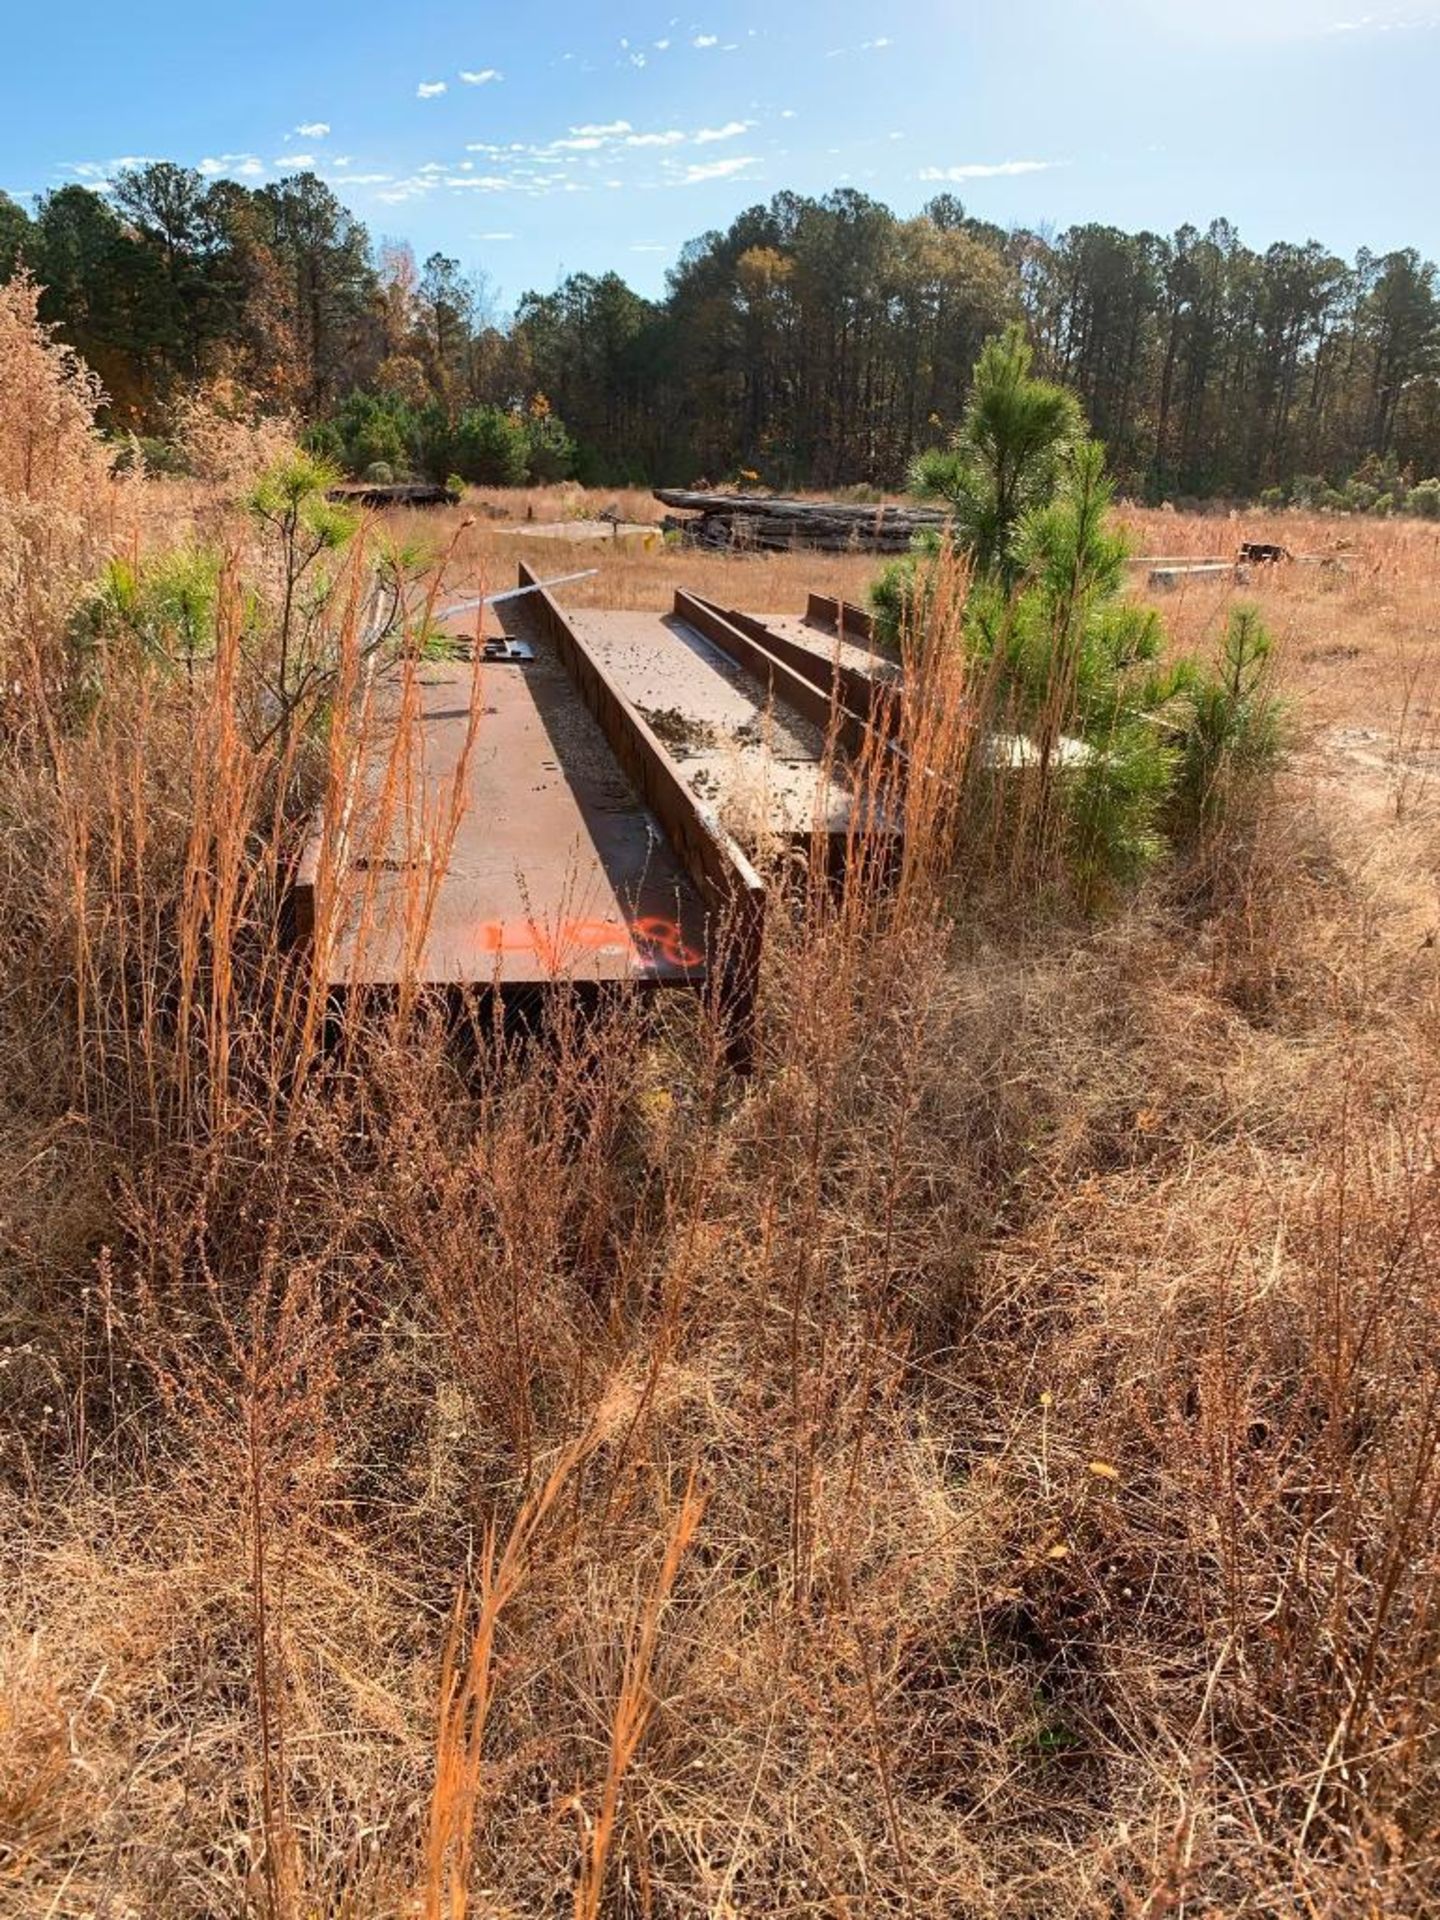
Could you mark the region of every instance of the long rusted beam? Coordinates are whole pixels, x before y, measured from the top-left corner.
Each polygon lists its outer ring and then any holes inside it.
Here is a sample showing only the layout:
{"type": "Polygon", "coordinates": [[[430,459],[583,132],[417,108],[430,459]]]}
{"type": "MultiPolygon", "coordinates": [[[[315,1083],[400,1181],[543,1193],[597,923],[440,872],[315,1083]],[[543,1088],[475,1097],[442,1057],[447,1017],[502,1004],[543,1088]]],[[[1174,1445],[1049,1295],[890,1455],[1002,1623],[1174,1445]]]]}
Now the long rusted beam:
{"type": "Polygon", "coordinates": [[[674,597],[674,612],[765,686],[770,698],[789,705],[826,733],[836,723],[840,742],[850,754],[863,750],[866,719],[849,707],[843,688],[837,690],[796,669],[771,642],[774,637],[768,631],[701,597],[677,588],[674,597]]]}
{"type": "Polygon", "coordinates": [[[743,1072],[752,1062],[755,1007],[765,920],[764,882],[714,812],[683,782],[670,756],[643,717],[624,699],[586,642],[549,592],[538,586],[536,576],[522,560],[519,565],[519,584],[536,588],[529,598],[577,691],[603,731],[615,757],[653,813],[711,915],[710,942],[721,1004],[731,1038],[731,1059],[743,1072]]]}
{"type": "Polygon", "coordinates": [[[807,595],[806,619],[838,631],[842,637],[851,637],[869,644],[874,641],[873,617],[864,610],[842,599],[811,593],[807,595]]]}
{"type": "MultiPolygon", "coordinates": [[[[899,730],[898,688],[795,640],[768,624],[763,617],[724,607],[698,596],[687,595],[686,599],[704,606],[723,619],[729,628],[739,632],[820,692],[827,706],[834,698],[854,724],[877,727],[888,735],[899,730]]],[[[853,735],[845,741],[852,751],[858,751],[858,742],[853,735]]]]}
{"type": "Polygon", "coordinates": [[[896,752],[901,713],[897,691],[846,667],[839,678],[827,671],[838,662],[812,662],[824,669],[822,686],[791,668],[771,650],[771,642],[786,636],[774,634],[761,620],[720,608],[701,597],[677,589],[675,614],[759,680],[775,702],[788,702],[830,736],[830,729],[853,763],[850,773],[836,772],[852,793],[846,824],[829,832],[829,869],[838,877],[851,866],[858,832],[871,860],[879,853],[887,864],[899,852],[900,830],[885,793],[889,783],[883,769],[887,763],[881,748],[896,752]],[[853,684],[861,710],[847,704],[844,692],[853,684]]]}

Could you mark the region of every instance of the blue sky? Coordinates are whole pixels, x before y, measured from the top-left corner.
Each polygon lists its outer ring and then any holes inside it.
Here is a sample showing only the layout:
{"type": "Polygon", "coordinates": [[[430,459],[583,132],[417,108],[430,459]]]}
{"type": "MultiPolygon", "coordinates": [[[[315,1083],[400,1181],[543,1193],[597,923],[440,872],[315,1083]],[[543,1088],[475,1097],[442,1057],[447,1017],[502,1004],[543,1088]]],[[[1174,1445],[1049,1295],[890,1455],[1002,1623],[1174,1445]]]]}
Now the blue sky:
{"type": "Polygon", "coordinates": [[[69,180],[102,181],[129,157],[168,157],[256,184],[307,163],[330,182],[377,238],[408,239],[420,257],[438,247],[488,274],[505,304],[567,271],[615,267],[642,290],[658,292],[682,242],[785,187],[811,192],[851,183],[907,213],[947,186],[985,219],[1059,228],[1086,219],[1165,230],[1225,213],[1252,245],[1314,236],[1349,256],[1359,244],[1440,251],[1440,0],[909,0],[902,8],[865,0],[717,0],[499,5],[453,0],[248,0],[230,8],[195,0],[69,0],[65,8],[12,7],[0,80],[0,186],[21,198],[69,180]]]}

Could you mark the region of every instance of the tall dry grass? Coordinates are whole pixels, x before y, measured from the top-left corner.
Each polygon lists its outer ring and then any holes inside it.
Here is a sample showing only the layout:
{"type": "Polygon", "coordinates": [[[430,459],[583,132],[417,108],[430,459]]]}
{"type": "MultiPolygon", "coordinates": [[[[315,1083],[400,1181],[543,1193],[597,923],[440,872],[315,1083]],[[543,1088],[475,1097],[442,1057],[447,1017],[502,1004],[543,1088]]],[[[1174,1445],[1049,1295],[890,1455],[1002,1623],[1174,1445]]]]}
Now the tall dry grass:
{"type": "MultiPolygon", "coordinates": [[[[696,1003],[559,1021],[542,1050],[448,1022],[422,997],[321,1049],[324,997],[312,965],[276,941],[276,911],[309,790],[343,814],[358,697],[315,753],[246,732],[250,639],[222,620],[215,666],[193,683],[113,676],[94,709],[66,705],[53,658],[2,741],[0,1081],[4,1579],[0,1751],[0,1902],[14,1914],[964,1915],[1421,1913],[1436,1902],[1436,994],[1431,803],[1364,805],[1376,772],[1330,755],[1318,720],[1291,775],[1205,899],[1165,878],[1101,922],[1083,922],[974,845],[964,799],[978,704],[951,647],[926,651],[911,751],[944,778],[907,782],[905,867],[837,894],[816,875],[772,906],[753,1078],[736,1083],[696,1003]]],[[[52,647],[73,588],[38,544],[6,579],[5,634],[52,647]]],[[[57,478],[54,502],[106,545],[95,487],[57,478]]],[[[67,415],[53,472],[89,474],[83,406],[67,415]]],[[[1361,637],[1371,606],[1354,573],[1322,604],[1361,637]]],[[[338,595],[327,645],[354,671],[356,598],[338,595]]],[[[1397,608],[1424,600],[1408,548],[1382,582],[1397,608]]],[[[1316,670],[1298,630],[1289,649],[1297,694],[1316,670]]],[[[235,588],[258,564],[231,526],[235,588]]]]}

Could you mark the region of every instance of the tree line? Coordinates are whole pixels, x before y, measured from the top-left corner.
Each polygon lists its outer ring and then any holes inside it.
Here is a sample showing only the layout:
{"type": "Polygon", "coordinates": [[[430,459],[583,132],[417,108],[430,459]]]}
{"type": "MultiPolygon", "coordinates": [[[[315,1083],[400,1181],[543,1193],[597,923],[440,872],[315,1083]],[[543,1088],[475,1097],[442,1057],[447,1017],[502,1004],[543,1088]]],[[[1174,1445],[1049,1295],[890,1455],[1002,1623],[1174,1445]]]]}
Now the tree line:
{"type": "Polygon", "coordinates": [[[162,161],[122,172],[107,193],[72,184],[38,197],[32,213],[0,194],[0,279],[25,269],[43,285],[41,313],[103,378],[112,429],[163,436],[171,404],[199,383],[223,379],[267,406],[300,412],[338,458],[433,468],[458,456],[514,478],[572,469],[591,482],[720,480],[748,472],[775,486],[898,485],[925,449],[944,444],[964,410],[973,365],[985,340],[1013,321],[1023,324],[1042,373],[1074,389],[1122,487],[1154,499],[1281,491],[1315,498],[1347,481],[1368,505],[1440,470],[1440,305],[1435,266],[1412,248],[1345,261],[1314,240],[1251,250],[1227,220],[1165,236],[1086,223],[1054,236],[984,223],[946,193],[908,219],[849,187],[816,198],[785,192],[685,246],[661,299],[643,298],[616,273],[570,275],[552,292],[527,292],[503,321],[483,281],[440,252],[419,263],[404,244],[376,244],[326,183],[307,171],[255,189],[162,161]]]}

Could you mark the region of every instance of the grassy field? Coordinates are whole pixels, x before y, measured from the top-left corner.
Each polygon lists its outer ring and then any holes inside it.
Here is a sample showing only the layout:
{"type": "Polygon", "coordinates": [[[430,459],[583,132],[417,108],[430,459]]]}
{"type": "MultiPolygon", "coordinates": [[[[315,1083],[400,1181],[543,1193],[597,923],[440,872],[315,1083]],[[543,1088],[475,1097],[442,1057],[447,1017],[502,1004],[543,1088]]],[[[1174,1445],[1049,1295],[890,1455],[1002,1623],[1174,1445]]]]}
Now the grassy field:
{"type": "MultiPolygon", "coordinates": [[[[901,897],[801,895],[771,930],[755,1078],[731,1080],[700,1018],[642,1028],[630,1011],[479,1071],[420,1010],[317,1065],[313,998],[273,940],[277,765],[236,736],[231,682],[126,685],[77,716],[48,653],[78,583],[110,549],[135,554],[203,527],[244,548],[239,519],[210,488],[98,488],[80,450],[0,545],[8,698],[0,811],[0,1912],[24,1916],[864,1916],[1419,1915],[1438,1903],[1440,1283],[1436,1178],[1440,542],[1423,524],[1127,513],[1139,552],[1200,555],[1270,534],[1344,560],[1159,596],[1175,650],[1210,652],[1237,597],[1264,608],[1292,713],[1291,757],[1252,837],[1204,876],[1170,868],[1098,916],[975,865],[956,821],[917,823],[929,853],[901,897]]],[[[520,554],[547,574],[598,566],[574,601],[658,608],[681,583],[749,608],[799,608],[807,588],[862,593],[864,557],[732,557],[526,539],[519,527],[609,505],[649,519],[645,496],[483,497],[396,530],[433,541],[451,585],[509,586],[520,554]]]]}

